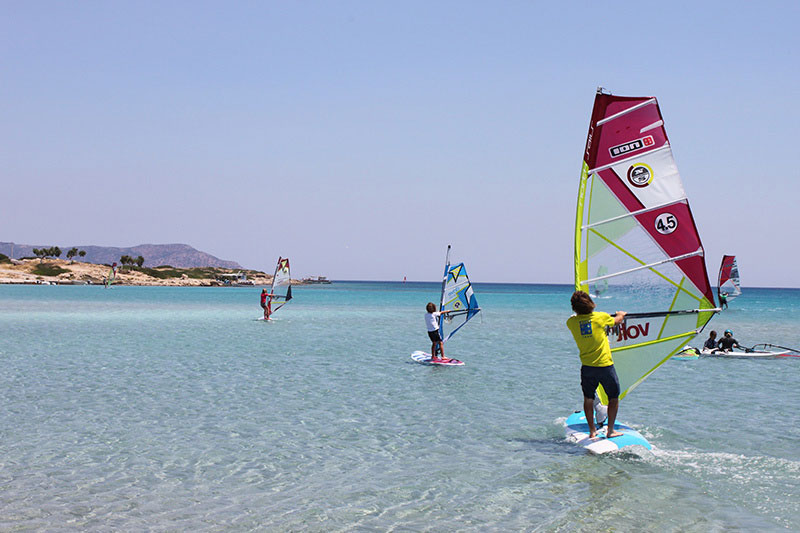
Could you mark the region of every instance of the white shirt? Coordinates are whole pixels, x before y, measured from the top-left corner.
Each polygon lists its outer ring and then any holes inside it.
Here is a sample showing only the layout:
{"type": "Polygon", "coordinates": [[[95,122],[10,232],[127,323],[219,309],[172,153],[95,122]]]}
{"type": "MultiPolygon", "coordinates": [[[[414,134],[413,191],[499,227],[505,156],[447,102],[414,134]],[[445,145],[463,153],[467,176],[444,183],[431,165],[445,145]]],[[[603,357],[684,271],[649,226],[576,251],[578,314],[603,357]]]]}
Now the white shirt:
{"type": "Polygon", "coordinates": [[[425,313],[425,320],[428,332],[439,330],[438,318],[441,314],[439,311],[431,313],[425,313]]]}

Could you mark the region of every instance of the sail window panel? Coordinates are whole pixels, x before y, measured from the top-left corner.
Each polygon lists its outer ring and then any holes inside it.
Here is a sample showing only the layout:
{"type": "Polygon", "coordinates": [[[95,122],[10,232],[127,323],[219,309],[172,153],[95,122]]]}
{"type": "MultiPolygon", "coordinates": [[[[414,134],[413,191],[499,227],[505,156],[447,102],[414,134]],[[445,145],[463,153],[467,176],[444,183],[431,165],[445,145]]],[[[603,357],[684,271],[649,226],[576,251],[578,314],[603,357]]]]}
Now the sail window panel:
{"type": "Polygon", "coordinates": [[[669,309],[697,309],[703,297],[703,294],[674,262],[667,262],[652,268],[652,272],[657,275],[657,283],[673,294],[674,303],[669,306],[669,309]]]}
{"type": "Polygon", "coordinates": [[[671,309],[684,310],[699,309],[703,299],[703,297],[691,283],[690,283],[686,277],[680,287],[675,289],[676,294],[673,305],[671,309]]]}
{"type": "Polygon", "coordinates": [[[596,175],[592,175],[589,192],[589,200],[586,204],[587,214],[584,218],[585,224],[589,225],[615,218],[628,215],[629,212],[612,193],[606,184],[596,175]]]}
{"type": "MultiPolygon", "coordinates": [[[[639,268],[645,265],[662,261],[668,258],[660,249],[652,245],[652,241],[649,235],[636,223],[631,224],[629,219],[619,219],[612,222],[588,229],[589,234],[587,255],[589,260],[589,278],[595,278],[594,272],[599,265],[605,265],[613,279],[620,278],[625,278],[631,274],[614,275],[629,270],[639,268]]],[[[622,283],[628,283],[623,279],[622,283]]]]}
{"type": "Polygon", "coordinates": [[[629,218],[623,218],[585,230],[588,232],[588,240],[587,257],[593,257],[609,246],[614,247],[616,244],[621,246],[626,236],[638,231],[638,224],[635,219],[629,218]]]}
{"type": "Polygon", "coordinates": [[[594,293],[612,301],[606,303],[617,309],[629,310],[643,307],[643,298],[646,298],[647,309],[663,311],[679,308],[674,306],[677,300],[684,304],[683,296],[694,301],[681,309],[698,309],[699,299],[694,299],[692,295],[697,294],[697,290],[687,282],[680,284],[685,275],[672,263],[666,263],[603,279],[596,279],[607,275],[612,268],[624,270],[622,267],[641,264],[637,262],[618,263],[618,254],[607,253],[599,255],[588,263],[588,278],[594,280],[590,284],[594,293]]]}

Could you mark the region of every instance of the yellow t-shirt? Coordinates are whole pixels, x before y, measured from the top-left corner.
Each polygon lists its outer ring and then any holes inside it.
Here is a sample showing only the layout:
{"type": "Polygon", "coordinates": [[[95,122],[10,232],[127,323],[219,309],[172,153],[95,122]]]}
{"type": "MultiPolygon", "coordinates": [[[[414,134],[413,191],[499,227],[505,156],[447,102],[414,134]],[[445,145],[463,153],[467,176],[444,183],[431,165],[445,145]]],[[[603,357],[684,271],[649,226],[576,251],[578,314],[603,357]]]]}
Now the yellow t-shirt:
{"type": "Polygon", "coordinates": [[[567,320],[567,326],[572,333],[580,353],[580,359],[583,365],[594,367],[605,367],[613,364],[608,338],[605,332],[605,328],[614,325],[614,318],[606,313],[596,311],[590,314],[574,315],[567,320]]]}

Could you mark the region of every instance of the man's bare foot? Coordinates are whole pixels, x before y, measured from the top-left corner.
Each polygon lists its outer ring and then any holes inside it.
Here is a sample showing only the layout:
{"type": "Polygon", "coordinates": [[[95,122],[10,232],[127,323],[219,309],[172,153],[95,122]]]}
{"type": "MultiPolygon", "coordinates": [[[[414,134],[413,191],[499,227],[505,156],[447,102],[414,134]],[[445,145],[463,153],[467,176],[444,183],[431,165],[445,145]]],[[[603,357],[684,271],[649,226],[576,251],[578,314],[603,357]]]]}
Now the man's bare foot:
{"type": "Polygon", "coordinates": [[[595,438],[597,435],[597,431],[595,430],[590,430],[589,437],[591,439],[595,438]]]}
{"type": "Polygon", "coordinates": [[[606,437],[609,438],[618,437],[623,435],[623,433],[615,430],[610,429],[609,427],[606,432],[606,437]]]}

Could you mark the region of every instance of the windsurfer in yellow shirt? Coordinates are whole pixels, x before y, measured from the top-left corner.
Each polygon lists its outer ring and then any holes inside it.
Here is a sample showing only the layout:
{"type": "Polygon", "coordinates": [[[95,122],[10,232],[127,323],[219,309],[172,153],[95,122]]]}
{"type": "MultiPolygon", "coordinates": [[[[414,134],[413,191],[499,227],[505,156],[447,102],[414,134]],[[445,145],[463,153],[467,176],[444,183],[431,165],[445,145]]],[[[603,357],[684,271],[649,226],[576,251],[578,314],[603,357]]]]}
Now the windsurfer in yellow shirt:
{"type": "Polygon", "coordinates": [[[581,383],[584,399],[584,411],[590,431],[590,438],[597,436],[597,429],[595,424],[593,408],[596,388],[601,384],[608,398],[608,423],[606,433],[607,438],[621,436],[623,433],[613,430],[619,404],[620,385],[613,363],[606,327],[614,326],[622,322],[626,313],[618,310],[614,317],[606,313],[594,311],[595,303],[585,291],[575,291],[571,298],[572,309],[576,314],[567,319],[567,326],[572,333],[580,353],[581,367],[581,383]]]}

